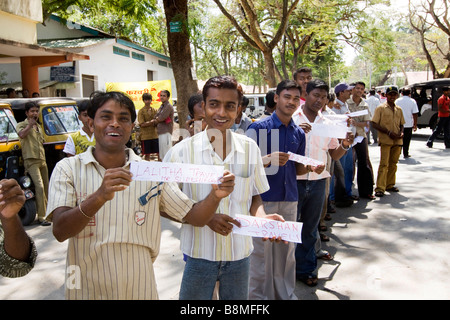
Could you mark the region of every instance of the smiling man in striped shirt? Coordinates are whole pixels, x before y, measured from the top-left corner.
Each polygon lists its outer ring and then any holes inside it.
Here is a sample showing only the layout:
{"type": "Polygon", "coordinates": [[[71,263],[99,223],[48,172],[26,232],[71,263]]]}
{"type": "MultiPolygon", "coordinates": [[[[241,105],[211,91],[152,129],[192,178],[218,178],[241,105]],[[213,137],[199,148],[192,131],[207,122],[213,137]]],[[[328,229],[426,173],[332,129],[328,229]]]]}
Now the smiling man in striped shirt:
{"type": "Polygon", "coordinates": [[[129,170],[130,162],[142,160],[131,150],[124,146],[129,139],[136,116],[133,101],[120,92],[96,93],[91,99],[91,106],[88,110],[90,126],[96,136],[96,145],[80,155],[64,159],[57,164],[51,178],[47,218],[53,220],[53,233],[58,241],[69,239],[67,258],[66,299],[158,299],[153,268],[153,264],[159,252],[161,234],[160,221],[160,211],[164,212],[175,220],[187,222],[193,225],[203,226],[210,220],[221,200],[232,192],[234,184],[234,176],[226,171],[220,185],[213,185],[209,193],[202,202],[195,203],[186,196],[178,187],[176,183],[163,183],[133,180],[129,170]]]}
{"type": "MultiPolygon", "coordinates": [[[[227,76],[221,76],[208,79],[203,88],[203,107],[205,112],[206,130],[180,142],[170,149],[163,161],[223,166],[235,175],[234,191],[227,197],[222,200],[212,220],[208,223],[208,227],[198,227],[188,224],[182,225],[181,248],[187,259],[180,291],[180,299],[206,300],[211,299],[217,281],[219,281],[219,298],[225,300],[242,300],[248,298],[249,266],[249,257],[253,249],[252,237],[231,233],[234,224],[240,226],[233,217],[237,214],[250,215],[283,221],[282,217],[276,214],[266,216],[260,195],[269,189],[259,148],[252,139],[229,130],[235,122],[239,104],[243,95],[241,87],[234,78],[227,76]]],[[[202,200],[210,191],[210,185],[202,184],[183,184],[182,190],[193,200],[202,200]]]]}

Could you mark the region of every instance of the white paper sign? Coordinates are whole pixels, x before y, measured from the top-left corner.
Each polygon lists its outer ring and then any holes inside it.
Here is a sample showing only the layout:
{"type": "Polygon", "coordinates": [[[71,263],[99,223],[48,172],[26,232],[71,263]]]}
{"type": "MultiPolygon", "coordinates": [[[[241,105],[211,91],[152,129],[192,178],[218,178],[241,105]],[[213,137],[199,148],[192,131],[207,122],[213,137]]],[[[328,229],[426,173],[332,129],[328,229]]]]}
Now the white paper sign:
{"type": "Polygon", "coordinates": [[[289,151],[288,153],[289,155],[289,160],[304,164],[305,166],[308,165],[314,166],[323,165],[324,163],[311,158],[310,158],[293,153],[289,151]]]}
{"type": "Polygon", "coordinates": [[[237,214],[234,218],[240,222],[241,227],[233,226],[233,233],[255,237],[265,237],[269,238],[278,237],[285,241],[297,243],[301,243],[301,237],[302,223],[289,221],[284,222],[278,221],[246,215],[237,214]]]}
{"type": "Polygon", "coordinates": [[[317,124],[313,123],[312,126],[311,134],[314,135],[318,136],[336,138],[341,139],[345,139],[347,135],[347,126],[336,124],[317,124]]]}
{"type": "Polygon", "coordinates": [[[203,165],[198,165],[182,163],[157,162],[155,161],[138,161],[136,162],[132,162],[130,166],[130,170],[133,176],[133,180],[168,182],[207,184],[219,184],[219,179],[223,177],[224,168],[223,166],[203,165]]]}
{"type": "Polygon", "coordinates": [[[353,141],[352,147],[358,143],[361,143],[364,138],[363,136],[358,136],[354,138],[354,143],[353,141]]]}
{"type": "Polygon", "coordinates": [[[362,110],[350,113],[351,114],[346,114],[350,117],[355,117],[362,116],[368,114],[368,110],[366,109],[364,110],[362,110]]]}

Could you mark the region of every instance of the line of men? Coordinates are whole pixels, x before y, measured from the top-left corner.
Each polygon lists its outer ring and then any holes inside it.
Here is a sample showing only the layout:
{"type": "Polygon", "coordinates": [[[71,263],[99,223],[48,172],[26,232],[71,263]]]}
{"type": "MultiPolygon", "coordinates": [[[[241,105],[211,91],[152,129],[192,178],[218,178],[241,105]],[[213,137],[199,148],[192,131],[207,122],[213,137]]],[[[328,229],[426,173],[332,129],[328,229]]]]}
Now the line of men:
{"type": "MultiPolygon", "coordinates": [[[[250,125],[245,135],[228,130],[236,123],[243,95],[242,88],[233,77],[221,76],[209,79],[203,87],[201,104],[206,125],[204,130],[178,143],[169,150],[163,161],[197,164],[223,165],[225,170],[221,183],[216,185],[177,184],[133,180],[129,167],[132,161],[144,161],[126,146],[136,119],[134,104],[127,96],[119,92],[96,93],[91,99],[88,110],[89,126],[95,137],[95,147],[90,146],[86,152],[61,160],[56,166],[50,180],[50,194],[47,209],[47,219],[53,221],[53,234],[58,241],[68,240],[67,266],[77,266],[79,286],[66,286],[66,299],[158,299],[158,294],[152,265],[158,254],[161,235],[160,217],[164,216],[182,223],[181,247],[186,264],[180,290],[180,299],[211,299],[219,281],[219,299],[297,299],[294,292],[296,279],[311,287],[317,285],[317,262],[318,226],[326,193],[326,182],[331,176],[325,168],[329,156],[336,161],[348,153],[355,136],[351,131],[343,140],[311,135],[310,131],[313,123],[331,124],[321,112],[328,98],[329,87],[323,80],[314,79],[301,85],[290,79],[278,84],[274,97],[275,111],[263,119],[250,125]],[[232,233],[233,224],[239,227],[239,222],[232,217],[236,214],[246,214],[282,221],[299,221],[303,223],[301,244],[285,243],[278,238],[264,241],[232,233]],[[325,165],[307,166],[289,160],[288,151],[321,161],[325,165]]],[[[0,218],[17,216],[18,206],[23,199],[13,181],[1,181],[0,193],[0,218]]],[[[381,141],[384,135],[394,141],[402,134],[402,115],[398,123],[383,123],[383,108],[377,108],[372,122],[379,132],[381,141]]],[[[5,229],[5,248],[10,245],[11,227],[5,229]]],[[[401,109],[391,105],[389,98],[386,107],[401,115],[401,109]]],[[[386,94],[394,95],[394,88],[386,94]]]]}

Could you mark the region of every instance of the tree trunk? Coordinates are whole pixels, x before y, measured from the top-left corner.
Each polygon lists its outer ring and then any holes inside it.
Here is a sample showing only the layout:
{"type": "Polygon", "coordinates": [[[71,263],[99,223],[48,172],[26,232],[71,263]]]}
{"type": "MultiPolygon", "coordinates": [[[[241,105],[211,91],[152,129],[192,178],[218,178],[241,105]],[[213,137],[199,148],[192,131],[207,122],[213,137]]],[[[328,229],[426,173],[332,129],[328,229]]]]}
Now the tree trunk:
{"type": "Polygon", "coordinates": [[[169,52],[176,84],[177,92],[177,109],[180,127],[184,129],[184,124],[187,118],[188,112],[187,104],[190,96],[198,92],[198,87],[197,80],[193,80],[191,68],[193,68],[193,64],[190,47],[189,34],[187,29],[188,9],[187,4],[189,0],[180,0],[174,1],[168,0],[164,0],[164,8],[166,19],[169,52]],[[171,27],[170,22],[181,22],[180,30],[175,29],[171,31],[171,27]]]}
{"type": "Polygon", "coordinates": [[[277,85],[276,77],[275,72],[275,62],[272,53],[272,51],[264,51],[263,53],[264,59],[265,75],[264,75],[266,83],[268,84],[269,88],[275,88],[277,85]]]}

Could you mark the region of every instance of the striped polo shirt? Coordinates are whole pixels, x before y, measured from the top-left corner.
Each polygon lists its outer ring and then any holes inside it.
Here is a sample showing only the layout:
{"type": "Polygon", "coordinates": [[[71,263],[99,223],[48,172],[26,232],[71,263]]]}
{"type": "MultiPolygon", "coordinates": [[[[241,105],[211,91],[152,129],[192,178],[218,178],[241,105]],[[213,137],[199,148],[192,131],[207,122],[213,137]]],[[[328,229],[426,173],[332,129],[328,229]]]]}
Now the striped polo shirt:
{"type": "MultiPolygon", "coordinates": [[[[194,204],[178,187],[176,183],[162,183],[133,180],[128,188],[120,192],[116,192],[113,199],[105,203],[81,232],[76,236],[69,239],[67,255],[66,299],[158,299],[153,264],[159,252],[161,235],[160,218],[160,211],[164,211],[176,220],[181,221],[194,204]]],[[[94,147],[89,147],[87,152],[59,161],[52,173],[47,211],[47,217],[51,219],[52,212],[59,207],[75,207],[89,195],[93,193],[100,187],[106,170],[97,162],[92,153],[94,147]]],[[[142,161],[132,150],[126,149],[128,160],[123,168],[129,169],[130,161],[142,161]]]]}
{"type": "MultiPolygon", "coordinates": [[[[188,163],[203,165],[220,165],[235,175],[235,184],[233,192],[227,197],[222,199],[216,213],[226,214],[233,217],[237,214],[250,215],[250,208],[252,201],[252,196],[257,195],[269,190],[269,185],[264,171],[260,149],[253,140],[243,135],[232,132],[230,141],[232,149],[223,161],[214,151],[205,130],[189,138],[183,140],[170,149],[164,160],[165,162],[188,163]]],[[[252,237],[231,233],[225,237],[211,230],[208,226],[198,227],[183,223],[181,233],[181,251],[190,257],[204,259],[211,261],[235,261],[248,257],[253,250],[252,237]]],[[[212,189],[210,184],[194,184],[184,183],[182,187],[183,192],[194,201],[200,201],[207,197],[212,189]]]]}

